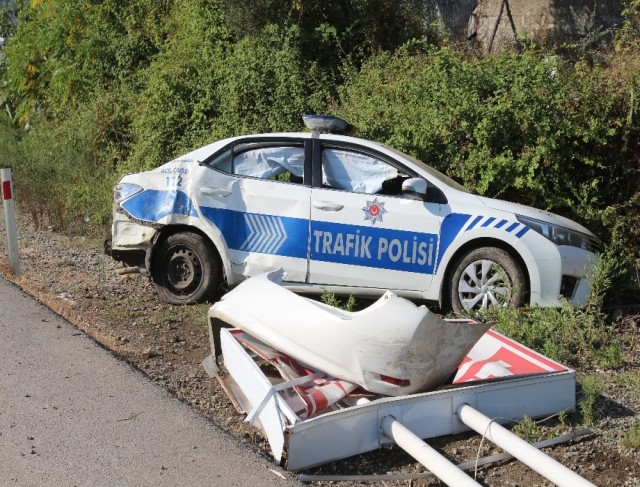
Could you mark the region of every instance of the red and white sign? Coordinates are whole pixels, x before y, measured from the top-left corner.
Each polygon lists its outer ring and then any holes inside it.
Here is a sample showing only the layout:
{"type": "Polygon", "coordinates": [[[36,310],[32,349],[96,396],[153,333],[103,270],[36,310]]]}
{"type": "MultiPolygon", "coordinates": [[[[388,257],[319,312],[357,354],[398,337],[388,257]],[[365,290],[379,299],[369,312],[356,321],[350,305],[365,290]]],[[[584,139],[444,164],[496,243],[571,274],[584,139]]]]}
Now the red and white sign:
{"type": "Polygon", "coordinates": [[[283,378],[288,381],[307,376],[316,376],[305,384],[294,386],[297,396],[291,396],[285,399],[290,408],[302,419],[311,417],[324,410],[357,389],[358,385],[345,381],[330,377],[324,374],[318,378],[316,371],[304,365],[292,358],[272,348],[240,330],[233,330],[232,334],[240,343],[263,359],[274,365],[283,378]]]}
{"type": "MultiPolygon", "coordinates": [[[[457,384],[501,378],[511,376],[522,376],[554,372],[566,372],[567,368],[520,344],[490,329],[482,337],[461,363],[453,383],[457,384]]],[[[286,404],[302,419],[307,419],[320,413],[358,388],[356,384],[334,378],[315,370],[276,350],[236,328],[232,333],[236,340],[263,359],[272,364],[287,382],[306,376],[313,376],[306,384],[294,386],[296,395],[285,397],[286,404]]]]}
{"type": "Polygon", "coordinates": [[[488,330],[468,354],[459,367],[458,371],[453,384],[518,375],[525,375],[554,372],[564,372],[568,369],[536,352],[492,330],[488,330]]]}

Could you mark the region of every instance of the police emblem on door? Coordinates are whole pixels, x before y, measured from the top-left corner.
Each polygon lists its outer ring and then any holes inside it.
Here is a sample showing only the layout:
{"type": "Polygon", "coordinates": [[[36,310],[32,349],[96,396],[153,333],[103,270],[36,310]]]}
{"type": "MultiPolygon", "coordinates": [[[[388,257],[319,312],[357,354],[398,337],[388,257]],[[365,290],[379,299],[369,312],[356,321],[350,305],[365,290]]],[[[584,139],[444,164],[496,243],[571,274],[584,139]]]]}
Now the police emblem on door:
{"type": "Polygon", "coordinates": [[[367,201],[366,206],[362,208],[365,214],[364,219],[365,221],[369,220],[373,226],[377,222],[383,222],[383,215],[388,211],[384,208],[385,203],[377,200],[377,197],[372,201],[367,201]]]}

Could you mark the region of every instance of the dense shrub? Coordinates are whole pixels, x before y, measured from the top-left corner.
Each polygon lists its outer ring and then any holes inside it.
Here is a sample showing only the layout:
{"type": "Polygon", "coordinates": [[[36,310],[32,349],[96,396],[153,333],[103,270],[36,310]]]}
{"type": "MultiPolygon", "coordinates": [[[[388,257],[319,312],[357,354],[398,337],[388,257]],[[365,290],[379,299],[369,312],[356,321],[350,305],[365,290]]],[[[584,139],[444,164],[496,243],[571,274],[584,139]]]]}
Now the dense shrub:
{"type": "Polygon", "coordinates": [[[258,36],[241,40],[234,45],[226,64],[224,80],[221,87],[222,98],[221,115],[219,122],[227,133],[236,135],[244,133],[297,130],[302,128],[301,114],[311,111],[325,110],[333,87],[329,85],[330,79],[316,63],[303,59],[299,46],[299,31],[297,27],[281,28],[271,24],[258,36]]]}
{"type": "Polygon", "coordinates": [[[219,138],[248,133],[296,130],[301,128],[301,114],[307,111],[324,110],[333,89],[330,76],[315,63],[304,59],[300,50],[298,28],[268,25],[259,34],[232,42],[231,34],[224,26],[223,20],[213,1],[193,0],[176,6],[171,19],[171,35],[161,50],[141,76],[144,86],[132,107],[131,115],[134,139],[131,157],[126,166],[130,171],[154,167],[182,153],[219,138]]]}
{"type": "Polygon", "coordinates": [[[18,150],[19,152],[18,142],[16,136],[16,131],[12,125],[10,116],[5,112],[0,112],[0,145],[2,156],[0,163],[3,168],[10,168],[14,169],[18,165],[19,157],[18,150]]]}
{"type": "Polygon", "coordinates": [[[30,131],[24,132],[20,141],[19,161],[15,168],[16,197],[21,209],[30,213],[37,226],[43,223],[52,223],[56,229],[75,232],[86,230],[91,222],[100,228],[110,222],[111,188],[114,182],[113,174],[102,162],[96,151],[96,131],[98,113],[84,109],[61,123],[55,123],[48,121],[38,121],[30,131]]]}
{"type": "Polygon", "coordinates": [[[381,140],[412,154],[456,178],[478,193],[520,201],[565,213],[574,211],[579,220],[586,207],[600,207],[627,201],[636,189],[628,177],[637,174],[638,124],[628,120],[630,87],[621,86],[611,77],[617,74],[581,65],[565,67],[558,58],[533,51],[471,61],[447,48],[412,54],[406,49],[394,55],[384,53],[372,59],[344,88],[339,113],[357,125],[362,136],[381,140]],[[615,187],[624,191],[611,191],[615,187]]]}
{"type": "Polygon", "coordinates": [[[167,21],[167,29],[170,33],[157,54],[149,60],[149,66],[138,73],[140,90],[132,96],[133,101],[129,109],[132,131],[131,155],[122,170],[137,171],[154,167],[189,149],[194,148],[211,134],[215,120],[219,115],[222,103],[219,86],[222,81],[222,67],[231,44],[228,31],[224,28],[223,21],[218,11],[218,2],[206,0],[191,0],[176,4],[167,21]]]}
{"type": "Polygon", "coordinates": [[[249,0],[244,2],[228,1],[221,2],[228,22],[240,36],[257,36],[268,24],[295,25],[300,29],[303,57],[318,60],[325,66],[330,67],[336,66],[344,56],[352,58],[369,55],[378,50],[393,50],[409,40],[427,36],[438,37],[436,19],[436,2],[431,0],[249,0]]]}
{"type": "Polygon", "coordinates": [[[15,117],[24,125],[31,117],[40,116],[64,118],[77,104],[90,100],[97,88],[108,88],[118,81],[129,80],[157,51],[157,46],[163,40],[164,17],[171,2],[167,0],[134,0],[123,2],[112,0],[97,2],[90,0],[34,0],[20,2],[19,21],[15,35],[8,39],[5,51],[7,90],[15,117]]]}
{"type": "Polygon", "coordinates": [[[640,92],[639,72],[621,68],[617,59],[608,67],[582,63],[566,64],[556,56],[533,49],[475,60],[448,48],[423,48],[415,43],[393,54],[382,53],[374,57],[352,76],[342,90],[339,114],[358,127],[362,136],[379,140],[412,154],[462,182],[477,193],[523,203],[556,212],[586,224],[619,251],[619,275],[639,264],[640,248],[637,202],[640,196],[640,120],[635,109],[634,95],[640,92]]]}

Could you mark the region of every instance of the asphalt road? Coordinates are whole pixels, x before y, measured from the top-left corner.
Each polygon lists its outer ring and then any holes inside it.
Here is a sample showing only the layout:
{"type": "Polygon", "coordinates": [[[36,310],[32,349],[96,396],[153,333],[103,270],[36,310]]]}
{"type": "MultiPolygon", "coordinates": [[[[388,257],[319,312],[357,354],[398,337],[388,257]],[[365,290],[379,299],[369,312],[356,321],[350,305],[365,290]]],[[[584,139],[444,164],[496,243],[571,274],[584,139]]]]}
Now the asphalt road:
{"type": "Polygon", "coordinates": [[[0,277],[0,484],[26,486],[54,485],[59,486],[200,486],[278,486],[299,485],[292,477],[172,396],[127,364],[119,360],[71,325],[4,279],[0,277]],[[286,474],[286,481],[270,469],[286,474]]]}

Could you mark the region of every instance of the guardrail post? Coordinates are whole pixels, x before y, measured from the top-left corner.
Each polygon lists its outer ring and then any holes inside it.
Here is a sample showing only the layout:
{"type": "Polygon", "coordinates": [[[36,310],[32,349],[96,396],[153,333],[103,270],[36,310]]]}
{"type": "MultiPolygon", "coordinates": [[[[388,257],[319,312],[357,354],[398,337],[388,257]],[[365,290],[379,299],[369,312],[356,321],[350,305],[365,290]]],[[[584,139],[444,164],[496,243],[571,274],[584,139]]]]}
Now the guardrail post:
{"type": "Polygon", "coordinates": [[[5,222],[7,241],[8,256],[9,264],[16,275],[20,275],[20,269],[17,239],[17,231],[15,213],[15,207],[13,197],[11,169],[5,168],[0,170],[0,176],[2,187],[2,196],[5,215],[5,222]]]}

